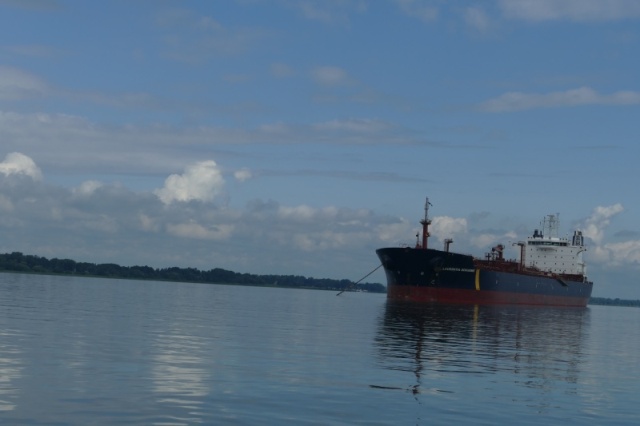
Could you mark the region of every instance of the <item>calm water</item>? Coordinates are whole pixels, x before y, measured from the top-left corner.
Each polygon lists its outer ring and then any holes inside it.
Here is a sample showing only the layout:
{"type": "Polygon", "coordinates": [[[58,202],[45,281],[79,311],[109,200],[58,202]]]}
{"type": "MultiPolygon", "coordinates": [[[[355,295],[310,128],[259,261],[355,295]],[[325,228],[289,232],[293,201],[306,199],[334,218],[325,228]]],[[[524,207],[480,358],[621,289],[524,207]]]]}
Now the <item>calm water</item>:
{"type": "Polygon", "coordinates": [[[640,408],[636,398],[640,393],[640,309],[592,306],[586,309],[500,308],[474,307],[413,309],[388,303],[383,295],[317,291],[0,274],[0,424],[93,425],[112,424],[159,425],[203,424],[230,425],[318,425],[335,424],[354,425],[509,424],[639,424],[640,408]]]}

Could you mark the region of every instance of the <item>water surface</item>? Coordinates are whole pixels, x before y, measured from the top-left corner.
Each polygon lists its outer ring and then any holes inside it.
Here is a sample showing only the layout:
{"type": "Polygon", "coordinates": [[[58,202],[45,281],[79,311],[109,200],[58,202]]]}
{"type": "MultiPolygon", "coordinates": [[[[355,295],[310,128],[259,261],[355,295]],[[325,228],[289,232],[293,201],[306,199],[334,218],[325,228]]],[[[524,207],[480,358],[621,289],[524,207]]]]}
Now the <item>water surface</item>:
{"type": "Polygon", "coordinates": [[[6,274],[0,274],[0,424],[61,425],[141,424],[318,425],[334,424],[361,425],[493,424],[517,421],[521,424],[637,424],[640,420],[636,397],[640,391],[640,344],[636,336],[640,323],[640,308],[594,306],[585,309],[485,307],[481,306],[439,308],[388,303],[383,295],[305,290],[6,274]]]}

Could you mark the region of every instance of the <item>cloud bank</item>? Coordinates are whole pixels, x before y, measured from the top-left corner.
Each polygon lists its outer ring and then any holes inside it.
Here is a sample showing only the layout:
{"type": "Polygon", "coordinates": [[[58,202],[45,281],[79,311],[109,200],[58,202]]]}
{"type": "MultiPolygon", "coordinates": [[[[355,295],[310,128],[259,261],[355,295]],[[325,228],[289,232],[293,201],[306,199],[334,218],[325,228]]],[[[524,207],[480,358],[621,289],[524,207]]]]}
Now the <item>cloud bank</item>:
{"type": "Polygon", "coordinates": [[[576,106],[599,105],[636,105],[640,104],[640,92],[632,91],[620,91],[607,95],[601,94],[594,90],[588,87],[582,87],[565,91],[542,94],[515,92],[508,92],[496,98],[488,100],[479,105],[479,110],[486,112],[507,112],[543,108],[572,107],[576,106]]]}
{"type": "MultiPolygon", "coordinates": [[[[87,180],[77,187],[69,190],[43,183],[41,170],[30,157],[13,151],[0,164],[0,209],[4,214],[0,223],[8,234],[14,234],[14,241],[29,241],[22,233],[32,235],[33,251],[43,245],[44,255],[59,243],[46,242],[46,235],[58,236],[61,241],[75,240],[78,247],[88,247],[108,234],[115,245],[150,244],[143,252],[157,250],[156,238],[175,238],[186,241],[233,242],[233,251],[226,246],[210,247],[211,252],[223,253],[227,259],[235,249],[235,259],[232,263],[237,269],[250,262],[254,247],[269,247],[261,255],[281,265],[306,253],[322,253],[335,258],[342,251],[371,253],[374,248],[387,245],[413,245],[418,226],[398,217],[379,216],[367,209],[350,210],[333,206],[317,207],[303,205],[285,206],[273,201],[255,200],[243,210],[234,210],[225,205],[210,204],[224,191],[225,181],[222,170],[214,160],[201,161],[186,166],[183,173],[168,176],[163,187],[149,193],[136,193],[119,185],[108,185],[95,180],[87,180]]],[[[579,227],[593,244],[589,249],[592,260],[598,263],[614,265],[626,264],[637,265],[640,261],[639,241],[608,242],[605,232],[616,216],[625,210],[620,203],[607,206],[597,206],[589,217],[580,223],[579,227]]],[[[431,227],[433,244],[442,244],[446,238],[453,238],[457,248],[464,252],[485,249],[498,242],[513,241],[527,237],[509,229],[485,231],[471,227],[467,218],[444,216],[435,216],[431,227]]],[[[252,177],[250,170],[243,169],[232,173],[241,182],[252,177]]],[[[166,254],[167,259],[179,259],[166,254]]],[[[110,255],[103,253],[106,262],[110,255]]],[[[134,256],[119,261],[133,260],[134,256]]]]}

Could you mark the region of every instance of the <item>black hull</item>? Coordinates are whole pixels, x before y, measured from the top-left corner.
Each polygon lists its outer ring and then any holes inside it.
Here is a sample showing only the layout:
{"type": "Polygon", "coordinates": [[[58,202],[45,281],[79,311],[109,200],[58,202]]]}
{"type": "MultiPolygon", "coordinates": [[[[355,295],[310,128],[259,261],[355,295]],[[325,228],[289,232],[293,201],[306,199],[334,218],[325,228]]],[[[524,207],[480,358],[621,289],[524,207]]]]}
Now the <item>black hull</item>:
{"type": "Polygon", "coordinates": [[[387,297],[391,300],[403,300],[433,303],[506,304],[569,306],[587,306],[594,285],[590,282],[574,281],[556,277],[494,270],[475,266],[472,256],[430,249],[396,248],[383,248],[376,251],[383,265],[387,279],[387,297]]]}

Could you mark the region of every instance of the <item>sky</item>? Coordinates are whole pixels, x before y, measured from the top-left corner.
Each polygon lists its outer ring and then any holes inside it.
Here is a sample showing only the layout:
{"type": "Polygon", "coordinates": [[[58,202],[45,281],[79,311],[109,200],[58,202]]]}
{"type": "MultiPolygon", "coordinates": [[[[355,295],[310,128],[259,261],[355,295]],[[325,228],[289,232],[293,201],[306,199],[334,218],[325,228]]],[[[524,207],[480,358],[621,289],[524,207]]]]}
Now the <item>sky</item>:
{"type": "MultiPolygon", "coordinates": [[[[640,300],[640,240],[638,183],[640,179],[640,0],[234,0],[218,1],[118,0],[99,2],[55,0],[0,0],[0,251],[130,266],[222,268],[244,273],[293,275],[358,280],[378,266],[376,248],[415,244],[427,196],[432,204],[431,247],[441,247],[445,238],[453,238],[452,250],[480,257],[498,242],[507,245],[506,257],[517,258],[516,243],[531,235],[545,215],[559,213],[561,236],[580,228],[586,236],[588,275],[594,282],[594,296],[640,300]]],[[[365,281],[386,283],[380,269],[365,281]]]]}

